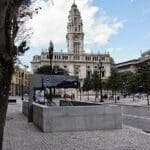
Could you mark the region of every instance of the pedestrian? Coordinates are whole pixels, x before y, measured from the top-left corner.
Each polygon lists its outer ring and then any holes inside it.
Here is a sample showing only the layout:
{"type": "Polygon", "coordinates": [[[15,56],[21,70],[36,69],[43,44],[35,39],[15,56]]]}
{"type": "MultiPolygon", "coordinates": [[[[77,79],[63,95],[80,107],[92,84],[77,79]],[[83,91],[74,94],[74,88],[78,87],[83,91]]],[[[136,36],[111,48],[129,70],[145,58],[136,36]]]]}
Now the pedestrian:
{"type": "Polygon", "coordinates": [[[120,99],[120,97],[118,95],[117,98],[118,102],[120,99]]]}

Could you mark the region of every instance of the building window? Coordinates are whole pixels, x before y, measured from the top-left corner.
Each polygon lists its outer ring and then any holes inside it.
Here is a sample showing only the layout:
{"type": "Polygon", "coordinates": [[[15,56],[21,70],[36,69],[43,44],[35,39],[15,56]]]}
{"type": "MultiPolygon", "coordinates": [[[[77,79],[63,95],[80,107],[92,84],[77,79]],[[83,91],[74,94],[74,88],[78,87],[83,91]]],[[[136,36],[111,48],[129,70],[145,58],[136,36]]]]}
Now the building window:
{"type": "Polygon", "coordinates": [[[90,78],[91,76],[91,72],[89,71],[87,71],[87,77],[90,78]]]}
{"type": "Polygon", "coordinates": [[[78,56],[74,56],[74,60],[80,60],[80,57],[77,55],[78,56]]]}
{"type": "Polygon", "coordinates": [[[101,58],[104,62],[105,58],[105,57],[101,57],[101,58]]]}
{"type": "Polygon", "coordinates": [[[64,60],[68,60],[68,56],[62,56],[63,61],[64,60]]]}
{"type": "Polygon", "coordinates": [[[77,23],[77,17],[75,17],[74,20],[74,24],[76,27],[77,23]]]}
{"type": "Polygon", "coordinates": [[[105,73],[106,72],[102,71],[102,77],[105,77],[105,73]]]}
{"type": "Polygon", "coordinates": [[[90,56],[86,56],[86,60],[91,60],[91,57],[90,56]]]}

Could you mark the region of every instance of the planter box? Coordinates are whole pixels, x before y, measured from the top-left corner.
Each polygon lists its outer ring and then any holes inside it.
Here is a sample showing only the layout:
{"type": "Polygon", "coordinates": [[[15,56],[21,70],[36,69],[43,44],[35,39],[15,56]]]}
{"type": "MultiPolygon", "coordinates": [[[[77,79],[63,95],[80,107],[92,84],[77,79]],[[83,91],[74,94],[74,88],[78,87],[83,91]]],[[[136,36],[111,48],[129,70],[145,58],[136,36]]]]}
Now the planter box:
{"type": "Polygon", "coordinates": [[[41,105],[36,103],[33,103],[33,120],[34,124],[40,128],[43,132],[67,131],[77,131],[92,130],[113,129],[121,129],[122,127],[122,122],[121,107],[119,106],[110,106],[106,105],[92,106],[63,106],[65,107],[54,106],[50,107],[41,105]]]}

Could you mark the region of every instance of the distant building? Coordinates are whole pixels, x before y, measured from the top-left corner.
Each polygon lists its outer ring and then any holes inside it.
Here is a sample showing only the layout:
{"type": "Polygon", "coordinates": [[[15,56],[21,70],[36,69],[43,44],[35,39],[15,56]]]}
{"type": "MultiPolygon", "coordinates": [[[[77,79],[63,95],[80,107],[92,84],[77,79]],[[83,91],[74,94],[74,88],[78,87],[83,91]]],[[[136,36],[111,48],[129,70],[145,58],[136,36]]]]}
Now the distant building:
{"type": "Polygon", "coordinates": [[[11,84],[10,89],[10,95],[15,96],[20,96],[22,93],[22,86],[23,88],[23,93],[28,92],[29,90],[29,78],[31,74],[30,72],[25,69],[22,69],[17,66],[16,66],[12,76],[11,84]]]}
{"type": "MultiPolygon", "coordinates": [[[[52,65],[56,67],[55,68],[59,67],[64,69],[70,74],[74,75],[78,75],[80,80],[83,80],[87,76],[91,76],[91,75],[94,71],[98,71],[98,64],[99,58],[102,62],[103,67],[102,72],[102,79],[106,79],[110,76],[111,64],[112,60],[109,54],[95,54],[85,53],[84,44],[84,38],[83,25],[80,13],[78,9],[76,4],[75,3],[71,6],[71,10],[69,12],[67,28],[67,33],[66,37],[67,45],[67,52],[54,52],[52,65]]],[[[31,60],[32,71],[34,72],[40,67],[44,65],[48,65],[49,64],[49,60],[48,51],[47,50],[43,51],[42,51],[40,55],[38,55],[34,56],[32,62],[31,60]]]]}
{"type": "Polygon", "coordinates": [[[135,59],[119,63],[114,66],[118,69],[119,72],[125,72],[129,71],[135,73],[136,72],[139,65],[143,63],[150,63],[150,50],[149,50],[145,52],[140,55],[142,56],[137,59],[135,59]]]}

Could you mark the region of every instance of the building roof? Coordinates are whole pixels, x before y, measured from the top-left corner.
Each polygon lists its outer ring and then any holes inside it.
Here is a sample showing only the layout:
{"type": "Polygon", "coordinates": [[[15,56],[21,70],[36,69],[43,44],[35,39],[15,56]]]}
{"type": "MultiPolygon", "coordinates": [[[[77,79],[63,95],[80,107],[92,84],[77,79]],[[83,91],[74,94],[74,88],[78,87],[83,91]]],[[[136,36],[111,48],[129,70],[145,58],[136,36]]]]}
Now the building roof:
{"type": "Polygon", "coordinates": [[[77,8],[77,5],[75,4],[75,0],[74,1],[71,7],[72,8],[77,8]]]}
{"type": "Polygon", "coordinates": [[[41,76],[42,78],[42,83],[43,87],[49,87],[64,88],[78,88],[78,76],[61,75],[43,75],[41,76]]]}
{"type": "Polygon", "coordinates": [[[78,5],[74,4],[70,7],[73,8],[77,8],[77,6],[78,5]]]}
{"type": "Polygon", "coordinates": [[[149,55],[150,55],[150,50],[145,51],[143,54],[142,52],[142,56],[149,55]]]}
{"type": "Polygon", "coordinates": [[[119,63],[116,64],[116,66],[119,66],[117,67],[127,65],[136,64],[138,60],[139,59],[131,59],[133,60],[126,61],[119,63]]]}

